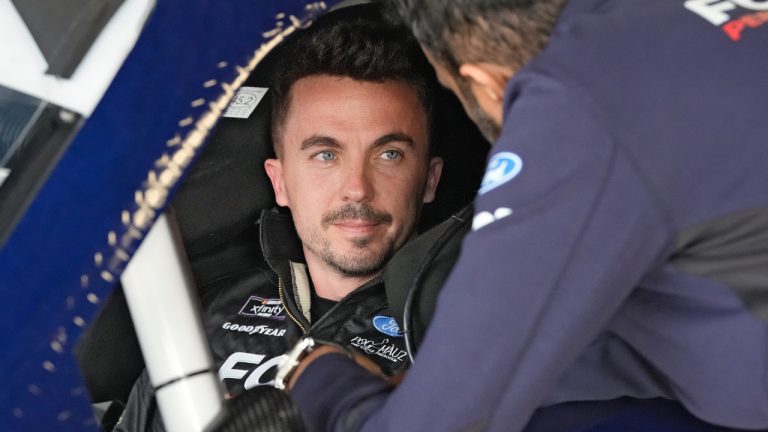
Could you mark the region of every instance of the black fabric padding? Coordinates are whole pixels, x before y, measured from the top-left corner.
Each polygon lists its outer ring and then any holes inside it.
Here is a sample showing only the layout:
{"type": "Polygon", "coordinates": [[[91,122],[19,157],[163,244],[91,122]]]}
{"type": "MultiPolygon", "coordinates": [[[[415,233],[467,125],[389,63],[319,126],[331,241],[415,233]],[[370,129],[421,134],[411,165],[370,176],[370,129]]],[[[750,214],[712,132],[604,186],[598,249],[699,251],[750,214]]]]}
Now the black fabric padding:
{"type": "Polygon", "coordinates": [[[439,294],[445,281],[459,256],[463,238],[470,229],[473,212],[472,206],[467,206],[450,218],[414,239],[399,250],[386,266],[384,274],[384,281],[390,308],[401,329],[405,332],[409,354],[413,358],[432,318],[439,294]]]}
{"type": "Polygon", "coordinates": [[[282,213],[275,209],[270,210],[264,210],[260,218],[261,230],[259,238],[262,250],[266,259],[270,261],[277,260],[287,260],[299,263],[305,262],[302,246],[297,234],[290,214],[282,213]]]}
{"type": "Polygon", "coordinates": [[[126,403],[134,382],[144,368],[144,362],[133,325],[130,317],[122,287],[118,286],[108,298],[92,325],[88,329],[81,339],[75,350],[85,382],[94,403],[117,400],[126,403]]]}
{"type": "MultiPolygon", "coordinates": [[[[252,267],[263,260],[258,239],[258,230],[255,226],[261,211],[275,206],[274,193],[263,166],[265,160],[274,156],[270,132],[272,94],[269,90],[249,118],[222,118],[202,154],[181,184],[172,204],[197,286],[204,286],[220,277],[252,267]]],[[[270,87],[280,47],[266,57],[243,85],[254,87],[270,87]]]]}
{"type": "MultiPolygon", "coordinates": [[[[273,190],[263,167],[264,160],[274,157],[270,134],[271,106],[271,94],[269,91],[248,119],[232,118],[222,118],[201,156],[182,183],[175,197],[173,204],[188,254],[192,257],[211,250],[235,239],[243,234],[258,218],[261,210],[275,206],[273,190]]],[[[269,87],[274,66],[274,56],[270,56],[246,81],[245,86],[269,87]]]]}
{"type": "Polygon", "coordinates": [[[194,264],[191,268],[199,291],[202,295],[206,286],[220,278],[252,268],[260,264],[264,260],[259,244],[259,232],[258,225],[252,225],[231,241],[207,251],[194,255],[194,264]]]}

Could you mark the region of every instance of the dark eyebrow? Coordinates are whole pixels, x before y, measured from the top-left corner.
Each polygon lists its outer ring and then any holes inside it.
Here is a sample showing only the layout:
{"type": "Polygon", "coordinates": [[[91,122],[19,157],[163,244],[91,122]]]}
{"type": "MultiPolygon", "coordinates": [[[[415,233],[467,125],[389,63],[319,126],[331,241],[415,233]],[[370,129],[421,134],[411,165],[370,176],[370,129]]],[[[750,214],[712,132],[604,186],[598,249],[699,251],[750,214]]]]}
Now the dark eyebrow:
{"type": "Polygon", "coordinates": [[[406,144],[411,147],[415,146],[414,145],[414,140],[408,134],[397,132],[387,134],[377,139],[374,143],[374,147],[377,147],[385,145],[391,142],[402,142],[406,144]]]}
{"type": "Polygon", "coordinates": [[[337,140],[331,137],[322,135],[313,135],[301,142],[300,150],[305,150],[314,146],[322,146],[333,147],[337,148],[341,146],[340,145],[337,140]]]}

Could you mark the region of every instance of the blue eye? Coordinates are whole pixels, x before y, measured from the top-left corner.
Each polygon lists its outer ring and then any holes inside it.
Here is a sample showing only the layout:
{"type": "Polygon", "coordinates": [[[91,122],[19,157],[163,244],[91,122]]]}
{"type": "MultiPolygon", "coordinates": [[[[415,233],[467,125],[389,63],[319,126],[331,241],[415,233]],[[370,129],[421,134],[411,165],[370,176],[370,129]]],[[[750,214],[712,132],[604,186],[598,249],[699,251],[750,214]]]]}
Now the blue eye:
{"type": "Polygon", "coordinates": [[[315,159],[321,161],[330,161],[335,160],[336,156],[334,152],[330,151],[321,151],[314,155],[313,159],[315,159]]]}
{"type": "Polygon", "coordinates": [[[381,155],[382,158],[388,160],[394,160],[398,159],[401,155],[400,151],[394,150],[388,150],[384,152],[381,155]]]}

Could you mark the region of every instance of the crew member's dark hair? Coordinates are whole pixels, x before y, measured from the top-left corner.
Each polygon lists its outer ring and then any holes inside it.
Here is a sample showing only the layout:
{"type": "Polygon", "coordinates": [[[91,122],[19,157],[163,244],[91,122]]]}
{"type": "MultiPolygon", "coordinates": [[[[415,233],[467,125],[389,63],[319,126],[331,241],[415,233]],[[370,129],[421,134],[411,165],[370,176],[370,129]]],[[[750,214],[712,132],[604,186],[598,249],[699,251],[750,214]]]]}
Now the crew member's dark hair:
{"type": "Polygon", "coordinates": [[[272,134],[275,150],[279,157],[282,141],[282,132],[291,101],[291,87],[302,78],[315,75],[328,75],[351,78],[355,80],[368,82],[403,81],[414,88],[427,116],[428,130],[432,128],[432,90],[436,84],[434,73],[409,30],[401,24],[384,19],[381,5],[361,5],[342,9],[323,16],[308,29],[303,31],[290,40],[281,56],[273,87],[272,134]]]}
{"type": "Polygon", "coordinates": [[[390,0],[401,18],[410,26],[418,41],[445,66],[456,73],[460,64],[468,62],[488,62],[508,66],[517,70],[530,60],[546,46],[553,28],[566,0],[390,0]]]}

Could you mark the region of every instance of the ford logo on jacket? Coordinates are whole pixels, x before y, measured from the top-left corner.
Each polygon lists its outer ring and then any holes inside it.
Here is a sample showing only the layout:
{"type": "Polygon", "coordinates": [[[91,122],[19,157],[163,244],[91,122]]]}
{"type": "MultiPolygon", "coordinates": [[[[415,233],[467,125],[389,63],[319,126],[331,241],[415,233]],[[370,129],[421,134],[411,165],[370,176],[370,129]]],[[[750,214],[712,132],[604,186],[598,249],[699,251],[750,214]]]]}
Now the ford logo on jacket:
{"type": "Polygon", "coordinates": [[[402,337],[399,327],[397,323],[394,318],[386,316],[379,315],[374,317],[372,321],[375,328],[380,332],[390,336],[397,337],[402,337]]]}

